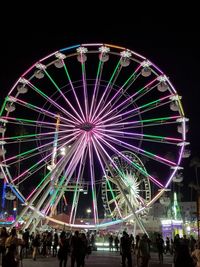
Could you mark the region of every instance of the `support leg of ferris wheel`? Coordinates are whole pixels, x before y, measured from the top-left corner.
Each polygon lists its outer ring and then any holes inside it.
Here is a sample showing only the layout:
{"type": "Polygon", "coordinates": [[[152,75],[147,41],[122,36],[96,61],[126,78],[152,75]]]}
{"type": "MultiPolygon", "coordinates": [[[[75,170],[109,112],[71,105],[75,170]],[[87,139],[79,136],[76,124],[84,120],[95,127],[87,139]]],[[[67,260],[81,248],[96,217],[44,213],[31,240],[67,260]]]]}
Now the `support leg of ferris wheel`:
{"type": "Polygon", "coordinates": [[[136,222],[135,220],[134,224],[133,235],[135,239],[136,233],[136,222]]]}
{"type": "MultiPolygon", "coordinates": [[[[27,228],[31,223],[34,217],[36,216],[35,209],[37,210],[41,207],[45,200],[47,198],[52,187],[51,183],[51,179],[47,177],[47,181],[43,184],[33,196],[27,205],[21,213],[19,217],[20,218],[24,216],[24,215],[28,210],[29,209],[34,210],[33,214],[31,216],[24,227],[26,227],[27,228]],[[39,196],[44,190],[43,196],[40,199],[36,208],[31,208],[31,207],[33,203],[39,196]],[[48,184],[48,187],[45,191],[45,188],[48,184]]],[[[52,172],[52,175],[56,175],[55,179],[57,179],[61,173],[65,165],[65,162],[66,158],[64,158],[60,163],[58,167],[58,170],[60,167],[60,171],[56,173],[56,169],[55,168],[52,172]]]]}
{"type": "MultiPolygon", "coordinates": [[[[69,161],[69,157],[75,152],[76,148],[76,146],[72,148],[68,154],[64,156],[60,162],[58,162],[56,168],[53,169],[51,174],[50,175],[47,179],[46,183],[43,184],[32,198],[25,209],[24,209],[20,215],[21,218],[26,212],[30,207],[34,211],[36,209],[31,207],[31,206],[33,203],[37,198],[44,190],[44,189],[48,183],[49,183],[48,187],[44,193],[43,194],[43,195],[38,202],[38,204],[36,208],[37,213],[45,200],[49,195],[50,191],[52,187],[51,181],[51,177],[54,176],[54,181],[58,181],[58,179],[63,171],[64,171],[65,166],[67,161],[69,161]]],[[[30,225],[35,215],[35,213],[33,213],[29,219],[25,227],[27,228],[27,225],[30,225]]]]}
{"type": "Polygon", "coordinates": [[[139,220],[139,219],[136,213],[135,214],[135,210],[134,208],[131,204],[129,200],[126,195],[126,194],[123,189],[119,181],[118,180],[117,178],[116,181],[116,182],[121,193],[125,199],[126,202],[134,217],[135,221],[135,223],[137,223],[140,228],[142,231],[142,232],[147,234],[148,237],[148,234],[141,220],[139,220]]]}

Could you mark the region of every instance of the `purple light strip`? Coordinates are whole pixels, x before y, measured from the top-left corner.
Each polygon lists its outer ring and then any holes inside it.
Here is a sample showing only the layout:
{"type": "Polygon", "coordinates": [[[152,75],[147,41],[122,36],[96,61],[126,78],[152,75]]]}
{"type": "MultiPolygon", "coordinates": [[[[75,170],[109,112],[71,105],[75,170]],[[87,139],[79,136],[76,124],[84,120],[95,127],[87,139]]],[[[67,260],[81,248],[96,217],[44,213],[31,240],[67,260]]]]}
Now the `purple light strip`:
{"type": "MultiPolygon", "coordinates": [[[[87,92],[86,77],[85,64],[86,63],[81,63],[82,71],[82,77],[83,83],[84,95],[85,111],[86,116],[84,117],[86,117],[86,121],[88,121],[89,117],[88,116],[88,96],[87,92]]],[[[81,61],[83,62],[83,55],[81,52],[81,61]]]]}
{"type": "MultiPolygon", "coordinates": [[[[24,101],[17,98],[14,98],[15,102],[19,102],[18,103],[23,105],[37,112],[41,112],[46,114],[47,115],[52,118],[57,118],[57,114],[55,114],[44,109],[37,106],[36,106],[24,101]]],[[[60,115],[60,119],[61,119],[67,122],[74,124],[75,122],[65,118],[61,116],[60,115]]]]}
{"type": "MultiPolygon", "coordinates": [[[[134,109],[132,109],[123,113],[120,114],[112,117],[105,120],[102,120],[104,118],[108,116],[110,112],[111,112],[117,108],[117,107],[115,108],[103,116],[102,115],[100,123],[98,124],[96,121],[97,125],[102,124],[104,124],[104,123],[109,121],[112,120],[119,118],[122,116],[127,115],[134,112],[138,110],[140,110],[144,107],[138,107],[134,109]]],[[[165,100],[165,99],[169,99],[171,96],[172,95],[168,95],[162,98],[158,99],[158,102],[161,102],[165,100]]],[[[151,102],[150,102],[146,104],[145,107],[149,104],[149,105],[152,104],[150,103],[155,104],[151,102]]],[[[119,110],[118,113],[120,112],[119,110]]],[[[156,107],[158,107],[157,105],[156,107]]]]}
{"type": "MultiPolygon", "coordinates": [[[[38,123],[40,127],[42,127],[44,126],[42,125],[55,126],[55,123],[48,122],[42,121],[27,120],[29,123],[36,123],[36,124],[38,123]]],[[[20,118],[16,118],[7,116],[3,116],[0,118],[7,120],[11,120],[19,122],[24,120],[27,121],[25,120],[27,119],[20,118]]],[[[66,125],[68,124],[60,124],[60,126],[66,127],[73,128],[72,131],[75,127],[75,126],[70,124],[66,125]]],[[[52,129],[50,126],[49,128],[52,129]]],[[[47,128],[49,127],[45,127],[47,128]]],[[[34,124],[33,125],[34,127],[34,124]]]]}
{"type": "Polygon", "coordinates": [[[103,100],[106,93],[107,93],[107,89],[108,90],[111,83],[116,72],[119,67],[120,63],[120,60],[119,60],[116,67],[115,68],[109,81],[106,87],[106,89],[105,89],[103,94],[99,101],[99,102],[95,110],[94,109],[94,113],[91,119],[91,122],[93,122],[95,116],[103,100]]]}
{"type": "Polygon", "coordinates": [[[81,44],[81,46],[103,46],[103,44],[101,43],[88,43],[84,44],[81,44]]]}
{"type": "MultiPolygon", "coordinates": [[[[89,122],[91,119],[91,115],[93,112],[94,100],[96,100],[97,94],[98,96],[97,85],[98,85],[101,78],[101,72],[99,76],[99,71],[101,67],[102,66],[103,66],[101,61],[99,60],[98,70],[97,73],[95,83],[94,89],[93,93],[92,98],[91,106],[89,114],[89,122]]],[[[102,53],[101,51],[101,55],[102,57],[102,53]]]]}
{"type": "MultiPolygon", "coordinates": [[[[81,131],[77,129],[76,131],[76,135],[74,138],[74,133],[68,135],[60,138],[57,140],[60,141],[66,138],[68,138],[72,136],[73,138],[70,139],[67,144],[74,140],[79,134],[80,132],[81,131]]],[[[53,144],[53,141],[52,141],[48,143],[40,146],[36,148],[35,148],[31,151],[40,150],[42,148],[53,144]]],[[[3,162],[7,164],[8,162],[9,161],[18,157],[17,156],[16,154],[15,156],[8,158],[7,159],[2,161],[3,164],[3,162]]],[[[28,151],[27,152],[28,154],[28,151]]]]}
{"type": "MultiPolygon", "coordinates": [[[[22,173],[14,179],[12,180],[13,182],[17,180],[21,177],[28,173],[34,165],[33,166],[29,168],[22,173]]],[[[44,161],[46,159],[53,154],[53,150],[52,152],[43,158],[39,161],[38,160],[37,165],[44,161]]],[[[72,139],[66,142],[60,147],[57,149],[57,150],[63,147],[68,144],[73,140],[76,138],[72,138],[72,139]]],[[[43,146],[41,146],[36,149],[39,149],[43,146]]],[[[62,139],[63,139],[67,137],[63,137],[62,139]]],[[[53,143],[52,141],[51,143],[53,143]]]]}
{"type": "Polygon", "coordinates": [[[79,122],[80,124],[81,120],[83,122],[82,118],[80,116],[69,101],[68,100],[59,88],[57,85],[56,87],[54,83],[53,83],[54,85],[58,90],[61,95],[65,100],[69,106],[70,106],[77,116],[78,118],[75,117],[71,114],[65,109],[62,107],[56,102],[51,98],[49,97],[41,91],[35,86],[32,83],[28,82],[29,86],[41,96],[45,98],[46,99],[57,108],[62,111],[62,112],[70,117],[75,121],[79,122]]]}
{"type": "MultiPolygon", "coordinates": [[[[105,117],[106,116],[107,116],[112,112],[120,107],[125,105],[126,103],[137,95],[142,91],[143,91],[148,87],[154,83],[156,80],[157,82],[157,78],[153,80],[146,85],[146,86],[139,90],[135,93],[132,95],[131,95],[125,100],[118,105],[114,107],[115,108],[111,110],[101,117],[101,119],[105,117]]],[[[102,113],[107,107],[109,105],[111,105],[111,103],[123,89],[126,83],[116,92],[116,93],[112,98],[104,107],[99,114],[98,114],[93,122],[95,123],[99,121],[97,120],[96,122],[96,120],[102,113]]],[[[141,64],[135,71],[134,74],[141,68],[141,64]]]]}
{"type": "Polygon", "coordinates": [[[70,77],[65,63],[63,59],[62,62],[64,66],[67,76],[69,82],[75,98],[80,111],[83,119],[84,122],[85,120],[85,116],[84,114],[81,106],[77,96],[73,85],[70,77]]]}
{"type": "MultiPolygon", "coordinates": [[[[123,134],[131,136],[139,136],[142,138],[139,138],[139,140],[143,139],[143,137],[147,137],[151,138],[151,135],[147,136],[144,134],[135,133],[131,132],[128,132],[116,130],[110,130],[102,128],[101,130],[101,134],[103,132],[113,133],[116,134],[120,134],[116,136],[121,136],[123,134]]],[[[159,137],[158,139],[159,141],[159,138],[163,140],[163,139],[166,140],[181,142],[184,140],[180,138],[176,138],[161,136],[157,136],[159,137]]],[[[148,141],[148,139],[144,139],[147,141],[148,141]]],[[[154,140],[153,138],[152,140],[154,140]]],[[[157,140],[156,138],[155,140],[157,140]]]]}
{"type": "MultiPolygon", "coordinates": [[[[113,151],[119,155],[123,158],[128,162],[132,164],[133,164],[133,162],[125,156],[119,151],[107,142],[100,136],[97,134],[96,133],[95,140],[97,139],[96,136],[113,151]]],[[[137,168],[134,163],[134,167],[139,170],[142,174],[146,176],[154,183],[161,188],[165,187],[158,181],[153,177],[146,172],[144,172],[141,168],[137,168]]],[[[106,154],[108,153],[102,148],[106,154]]],[[[108,154],[109,158],[111,157],[108,154]]],[[[122,172],[120,171],[119,171],[120,173],[122,172]]]]}
{"type": "MultiPolygon", "coordinates": [[[[31,196],[36,192],[37,188],[37,186],[31,193],[26,200],[27,202],[28,198],[29,200],[31,196]]],[[[57,163],[57,167],[58,165],[58,163],[59,165],[62,159],[63,161],[63,158],[61,158],[57,163]]],[[[49,176],[51,173],[52,172],[49,172],[49,176]]],[[[62,144],[64,145],[62,147],[65,145],[67,144],[62,144]]],[[[65,173],[64,176],[66,173],[65,171],[65,173]]],[[[75,151],[75,153],[76,153],[76,152],[75,151]]],[[[74,153],[74,155],[75,155],[75,154],[74,153]]],[[[73,156],[73,158],[74,158],[74,157],[73,156]]],[[[68,167],[69,169],[69,166],[68,167]]]]}
{"type": "MultiPolygon", "coordinates": [[[[94,138],[91,139],[95,150],[97,156],[103,172],[106,179],[108,182],[108,180],[105,170],[104,166],[101,159],[96,145],[94,140],[92,139],[94,138]]],[[[121,218],[123,218],[123,217],[120,210],[117,202],[116,199],[113,199],[118,212],[121,218]]],[[[98,146],[98,143],[97,144],[98,146]]],[[[105,163],[106,165],[106,162],[105,163]]]]}
{"type": "Polygon", "coordinates": [[[88,133],[88,139],[87,137],[88,141],[89,154],[90,164],[90,175],[92,190],[93,207],[94,217],[95,224],[97,224],[98,216],[97,206],[96,197],[96,191],[94,185],[95,181],[94,183],[94,162],[92,154],[91,139],[90,133],[88,133]]]}
{"type": "MultiPolygon", "coordinates": [[[[84,154],[82,154],[79,167],[78,173],[77,177],[76,186],[78,185],[81,174],[82,168],[81,169],[83,162],[84,154]]],[[[71,224],[73,214],[74,210],[74,208],[75,200],[72,204],[72,208],[71,209],[69,223],[71,224]]],[[[75,190],[74,194],[77,194],[77,190],[75,190]]],[[[75,195],[74,197],[76,197],[75,195]]],[[[85,145],[85,142],[84,143],[85,145]]],[[[85,151],[85,148],[84,149],[85,151]]]]}
{"type": "MultiPolygon", "coordinates": [[[[143,121],[132,121],[128,122],[117,123],[111,124],[106,124],[106,127],[110,126],[114,127],[122,125],[126,125],[139,124],[143,123],[143,121]]],[[[171,119],[177,119],[181,117],[179,116],[171,116],[167,118],[171,119]]],[[[100,129],[101,129],[101,125],[96,125],[95,128],[100,129]]],[[[148,119],[150,123],[150,120],[154,121],[154,119],[148,119]]],[[[163,121],[163,118],[160,118],[160,121],[163,121]]],[[[144,124],[143,127],[145,126],[144,124]]],[[[158,123],[158,120],[157,121],[158,123]]]]}
{"type": "MultiPolygon", "coordinates": [[[[152,154],[154,153],[148,152],[138,147],[134,146],[122,141],[121,139],[119,143],[119,139],[117,139],[101,132],[101,135],[105,136],[104,137],[112,140],[116,142],[114,143],[120,144],[122,143],[123,144],[127,147],[132,149],[136,152],[143,154],[146,156],[154,159],[155,158],[162,161],[162,163],[167,163],[167,165],[169,164],[170,166],[174,166],[178,165],[176,163],[166,159],[160,156],[156,155],[152,154]]],[[[103,140],[105,140],[104,138],[103,140]]]]}
{"type": "MultiPolygon", "coordinates": [[[[95,122],[95,121],[102,113],[110,104],[111,106],[111,102],[115,99],[116,99],[116,98],[126,85],[129,80],[129,78],[130,80],[132,76],[133,77],[141,67],[141,65],[139,65],[136,69],[130,76],[123,85],[124,86],[120,87],[116,93],[108,102],[96,116],[94,120],[94,117],[97,112],[97,108],[96,110],[92,119],[93,119],[93,122],[95,122]]],[[[109,111],[108,114],[110,113],[109,111]]],[[[105,91],[104,93],[106,93],[105,91]]]]}

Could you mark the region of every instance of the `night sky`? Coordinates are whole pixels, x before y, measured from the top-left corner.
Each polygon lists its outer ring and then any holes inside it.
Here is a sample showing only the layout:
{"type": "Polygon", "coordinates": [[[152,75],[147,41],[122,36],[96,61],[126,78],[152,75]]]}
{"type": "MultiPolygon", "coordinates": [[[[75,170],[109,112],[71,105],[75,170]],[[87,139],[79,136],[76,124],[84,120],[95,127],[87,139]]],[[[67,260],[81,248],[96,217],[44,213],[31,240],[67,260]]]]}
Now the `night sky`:
{"type": "Polygon", "coordinates": [[[183,191],[185,200],[189,199],[189,193],[186,189],[189,182],[194,179],[194,171],[189,165],[191,158],[196,156],[200,156],[200,144],[199,140],[200,136],[199,117],[200,113],[199,102],[200,97],[199,72],[200,57],[199,46],[199,30],[195,28],[196,24],[193,17],[191,19],[185,18],[183,14],[181,17],[163,13],[158,16],[144,15],[142,11],[138,20],[135,16],[135,12],[123,16],[121,11],[117,14],[113,11],[111,15],[107,12],[88,13],[82,12],[81,16],[75,11],[69,19],[69,9],[63,17],[64,12],[48,15],[39,14],[35,12],[34,16],[27,12],[16,13],[13,17],[6,8],[7,16],[5,20],[1,19],[1,39],[0,104],[2,104],[4,98],[14,83],[23,72],[36,61],[54,51],[71,45],[84,43],[95,42],[110,43],[125,47],[139,53],[147,58],[157,65],[170,79],[177,91],[182,97],[182,101],[186,116],[189,118],[189,130],[187,140],[190,144],[191,153],[191,157],[183,160],[184,172],[184,187],[183,191]],[[11,25],[7,24],[11,19],[11,25]]]}

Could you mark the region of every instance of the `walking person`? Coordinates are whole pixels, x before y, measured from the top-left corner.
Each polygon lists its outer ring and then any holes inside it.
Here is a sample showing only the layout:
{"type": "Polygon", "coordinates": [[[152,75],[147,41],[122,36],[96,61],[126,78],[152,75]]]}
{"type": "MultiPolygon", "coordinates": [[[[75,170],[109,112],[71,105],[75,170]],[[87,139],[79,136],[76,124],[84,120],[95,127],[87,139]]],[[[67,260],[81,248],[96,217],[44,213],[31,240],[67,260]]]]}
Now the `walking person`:
{"type": "Polygon", "coordinates": [[[125,231],[123,231],[123,235],[120,240],[120,252],[122,259],[122,267],[125,267],[126,265],[126,260],[128,263],[128,267],[132,267],[132,257],[131,253],[132,249],[132,241],[127,232],[125,231]]]}
{"type": "Polygon", "coordinates": [[[7,227],[2,227],[0,233],[0,248],[1,260],[2,263],[3,259],[3,258],[5,255],[6,250],[5,245],[6,240],[8,236],[8,234],[6,228],[7,227]]]}
{"type": "Polygon", "coordinates": [[[33,238],[32,243],[33,250],[32,255],[33,260],[36,261],[37,253],[40,246],[40,234],[37,233],[33,238]]]}
{"type": "Polygon", "coordinates": [[[159,261],[162,265],[163,264],[163,260],[164,246],[164,241],[161,236],[159,233],[156,239],[156,243],[158,254],[159,261]]]}
{"type": "Polygon", "coordinates": [[[58,255],[59,263],[59,267],[66,267],[67,265],[68,256],[70,249],[69,244],[69,240],[66,236],[66,234],[64,230],[63,233],[62,231],[60,235],[59,246],[58,255]]]}
{"type": "Polygon", "coordinates": [[[148,236],[145,234],[144,233],[139,243],[138,252],[138,259],[140,259],[141,263],[140,267],[148,267],[148,265],[150,258],[150,249],[148,236]]]}

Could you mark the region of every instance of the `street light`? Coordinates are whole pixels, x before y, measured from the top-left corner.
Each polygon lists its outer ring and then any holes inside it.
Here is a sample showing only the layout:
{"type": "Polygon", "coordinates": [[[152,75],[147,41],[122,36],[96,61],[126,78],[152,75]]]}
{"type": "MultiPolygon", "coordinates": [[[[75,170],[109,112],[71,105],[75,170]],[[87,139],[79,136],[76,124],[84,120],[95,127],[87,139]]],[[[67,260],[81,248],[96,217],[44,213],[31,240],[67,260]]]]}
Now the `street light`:
{"type": "Polygon", "coordinates": [[[86,211],[87,213],[88,218],[89,218],[92,211],[89,207],[86,211]]]}

